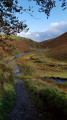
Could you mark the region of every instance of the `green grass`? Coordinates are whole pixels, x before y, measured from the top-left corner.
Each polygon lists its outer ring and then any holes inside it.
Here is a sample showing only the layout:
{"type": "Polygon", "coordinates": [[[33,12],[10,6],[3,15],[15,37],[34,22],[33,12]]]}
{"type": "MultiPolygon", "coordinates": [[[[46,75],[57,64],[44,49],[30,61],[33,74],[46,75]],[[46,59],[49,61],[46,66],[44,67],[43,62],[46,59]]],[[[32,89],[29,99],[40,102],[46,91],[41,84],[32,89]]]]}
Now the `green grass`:
{"type": "Polygon", "coordinates": [[[58,78],[56,77],[63,78],[67,78],[67,73],[66,66],[67,68],[67,63],[62,61],[61,62],[59,61],[55,61],[54,59],[50,58],[47,57],[44,51],[42,52],[33,52],[30,54],[23,56],[22,57],[17,59],[17,63],[19,63],[21,67],[21,69],[22,75],[18,76],[19,77],[23,80],[24,80],[25,84],[26,87],[34,103],[38,108],[39,109],[44,112],[45,112],[44,116],[50,119],[51,120],[55,119],[58,120],[58,119],[65,120],[67,109],[67,93],[66,95],[67,88],[67,84],[65,83],[61,84],[57,84],[54,80],[54,83],[53,80],[49,81],[49,78],[47,81],[45,80],[40,79],[46,77],[50,78],[48,77],[53,77],[58,78]]]}
{"type": "MultiPolygon", "coordinates": [[[[15,62],[21,66],[21,70],[22,74],[23,75],[19,76],[22,80],[24,80],[26,86],[30,94],[30,95],[34,102],[37,107],[44,112],[45,112],[44,114],[45,118],[48,113],[49,115],[49,119],[54,120],[59,120],[57,119],[65,120],[66,116],[67,108],[67,95],[66,93],[67,89],[67,85],[66,83],[60,84],[58,84],[55,82],[47,80],[48,81],[46,81],[41,78],[48,77],[53,77],[58,78],[56,77],[63,78],[67,78],[67,65],[66,56],[64,55],[64,51],[66,51],[67,47],[66,49],[62,49],[62,51],[58,50],[58,49],[54,51],[54,49],[47,49],[42,51],[41,49],[37,49],[38,45],[37,43],[29,39],[13,36],[9,36],[10,42],[15,42],[15,46],[13,46],[13,48],[12,55],[19,54],[19,51],[22,52],[26,51],[35,50],[35,51],[27,55],[25,55],[21,57],[16,59],[15,62]],[[60,54],[60,53],[62,54],[63,52],[63,58],[60,54]],[[18,49],[15,48],[17,47],[18,49]]],[[[11,65],[9,65],[10,68],[6,67],[0,60],[0,73],[1,71],[0,78],[1,83],[0,88],[1,86],[0,95],[0,110],[1,114],[0,116],[0,120],[3,120],[7,114],[8,110],[9,112],[11,108],[12,108],[15,97],[15,89],[13,84],[11,83],[14,83],[13,79],[14,79],[12,74],[12,70],[10,69],[12,67],[13,70],[14,64],[13,62],[11,65]],[[10,109],[7,109],[8,108],[10,109]]],[[[2,34],[3,38],[5,38],[4,35],[3,36],[2,34]]],[[[52,44],[51,45],[52,47],[52,44]]]]}
{"type": "Polygon", "coordinates": [[[42,81],[39,79],[34,79],[36,78],[32,79],[32,78],[28,76],[29,77],[23,76],[25,77],[19,76],[23,81],[24,79],[25,85],[29,93],[31,98],[32,98],[33,102],[38,108],[39,109],[44,112],[45,112],[44,116],[46,116],[46,113],[50,113],[49,117],[53,120],[54,119],[58,120],[59,119],[63,120],[63,119],[65,120],[65,118],[67,114],[66,111],[67,113],[67,95],[63,93],[63,91],[59,88],[51,83],[50,84],[46,82],[42,81]]]}
{"type": "Polygon", "coordinates": [[[13,108],[15,97],[16,99],[16,92],[15,87],[16,89],[16,80],[15,82],[14,77],[12,69],[7,66],[4,64],[4,60],[0,61],[0,120],[3,120],[7,117],[8,113],[9,112],[11,112],[9,111],[13,108]]]}
{"type": "Polygon", "coordinates": [[[46,73],[42,76],[47,77],[52,77],[59,78],[63,78],[63,79],[67,78],[67,72],[53,72],[47,71],[49,72],[44,72],[46,73]]]}
{"type": "Polygon", "coordinates": [[[7,117],[8,113],[9,112],[10,112],[13,107],[15,98],[16,98],[16,93],[15,89],[16,85],[16,81],[13,82],[15,83],[5,83],[2,90],[1,88],[0,91],[0,120],[3,120],[7,117]]]}
{"type": "MultiPolygon", "coordinates": [[[[31,50],[29,48],[32,50],[36,50],[35,51],[27,55],[25,55],[21,57],[16,59],[15,62],[19,64],[21,67],[21,72],[24,73],[20,76],[19,77],[26,82],[25,83],[25,84],[30,94],[30,95],[34,102],[37,107],[44,112],[45,112],[44,115],[46,118],[46,114],[49,114],[49,118],[52,120],[54,119],[59,120],[57,119],[65,120],[67,109],[67,97],[66,93],[67,89],[67,84],[57,84],[51,80],[51,82],[43,80],[40,78],[49,77],[47,78],[52,77],[67,78],[67,62],[65,61],[61,61],[58,59],[55,60],[54,57],[50,56],[49,56],[51,51],[53,50],[48,49],[43,51],[40,49],[37,50],[38,43],[34,42],[31,40],[19,37],[13,36],[11,36],[9,37],[10,41],[14,40],[16,45],[18,49],[17,50],[15,46],[12,52],[13,54],[11,55],[19,54],[19,51],[24,51],[22,52],[31,50]]],[[[13,106],[14,101],[15,97],[15,89],[13,84],[11,83],[14,83],[13,79],[14,79],[12,74],[12,70],[10,69],[12,67],[13,70],[14,64],[13,62],[11,65],[9,65],[10,68],[6,67],[2,62],[0,65],[1,68],[0,71],[2,73],[0,76],[1,85],[0,98],[0,108],[1,114],[0,119],[2,120],[7,116],[7,112],[10,111],[13,106]],[[7,109],[8,108],[10,109],[7,109]]]]}

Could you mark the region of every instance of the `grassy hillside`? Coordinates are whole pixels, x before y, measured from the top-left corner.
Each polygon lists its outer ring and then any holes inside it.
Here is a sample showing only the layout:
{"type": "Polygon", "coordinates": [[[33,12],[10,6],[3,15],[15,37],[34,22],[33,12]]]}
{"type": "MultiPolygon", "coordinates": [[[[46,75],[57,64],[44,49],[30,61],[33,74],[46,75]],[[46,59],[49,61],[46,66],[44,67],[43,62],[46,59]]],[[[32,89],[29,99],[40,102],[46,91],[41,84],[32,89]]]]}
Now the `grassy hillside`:
{"type": "Polygon", "coordinates": [[[30,51],[32,51],[32,50],[37,48],[38,47],[38,43],[30,39],[17,36],[6,36],[8,35],[5,36],[4,34],[0,34],[0,55],[3,56],[10,55],[14,56],[12,55],[16,56],[18,54],[30,51]]]}
{"type": "Polygon", "coordinates": [[[5,57],[10,55],[13,56],[11,55],[16,55],[20,52],[19,51],[14,45],[14,43],[10,36],[5,35],[7,36],[1,34],[0,37],[0,55],[1,57],[5,57]]]}
{"type": "Polygon", "coordinates": [[[55,59],[62,60],[66,61],[67,59],[67,33],[64,33],[64,34],[56,38],[44,41],[40,43],[41,47],[46,48],[47,48],[51,49],[49,53],[48,52],[48,56],[54,58],[55,59]]]}
{"type": "Polygon", "coordinates": [[[34,49],[32,48],[37,48],[38,47],[38,43],[30,39],[17,36],[11,36],[11,37],[13,40],[14,46],[18,48],[21,53],[29,51],[32,51],[34,49]]]}
{"type": "Polygon", "coordinates": [[[31,51],[34,49],[39,48],[46,48],[50,49],[47,55],[49,56],[47,57],[51,57],[58,60],[60,60],[64,61],[62,60],[66,61],[67,59],[67,33],[64,33],[64,34],[56,38],[44,41],[39,43],[35,42],[30,39],[17,36],[13,36],[7,37],[6,35],[6,39],[4,35],[0,35],[0,49],[1,53],[0,54],[2,53],[6,55],[7,53],[12,55],[16,55],[24,52],[31,51]]]}

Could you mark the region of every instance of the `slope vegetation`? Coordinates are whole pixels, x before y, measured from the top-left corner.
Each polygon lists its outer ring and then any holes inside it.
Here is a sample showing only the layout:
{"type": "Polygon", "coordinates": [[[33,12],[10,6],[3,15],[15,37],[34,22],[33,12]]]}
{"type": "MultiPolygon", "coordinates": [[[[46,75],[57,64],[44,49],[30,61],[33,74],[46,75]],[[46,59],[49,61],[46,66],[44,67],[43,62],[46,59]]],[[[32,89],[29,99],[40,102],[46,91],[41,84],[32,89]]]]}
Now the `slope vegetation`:
{"type": "Polygon", "coordinates": [[[63,60],[67,60],[67,32],[65,33],[60,36],[56,38],[44,41],[40,43],[41,45],[41,47],[46,48],[48,48],[52,50],[49,52],[49,56],[56,59],[63,60]]]}
{"type": "Polygon", "coordinates": [[[30,39],[17,36],[12,36],[10,37],[14,40],[13,41],[15,47],[18,48],[21,53],[23,52],[32,51],[34,49],[32,48],[37,48],[37,44],[38,46],[37,42],[35,42],[30,39]]]}
{"type": "Polygon", "coordinates": [[[6,36],[2,34],[0,34],[0,54],[1,52],[3,56],[4,53],[5,55],[8,54],[15,55],[25,52],[31,51],[36,48],[38,47],[38,43],[33,41],[30,39],[17,36],[7,36],[6,34],[6,36]]]}

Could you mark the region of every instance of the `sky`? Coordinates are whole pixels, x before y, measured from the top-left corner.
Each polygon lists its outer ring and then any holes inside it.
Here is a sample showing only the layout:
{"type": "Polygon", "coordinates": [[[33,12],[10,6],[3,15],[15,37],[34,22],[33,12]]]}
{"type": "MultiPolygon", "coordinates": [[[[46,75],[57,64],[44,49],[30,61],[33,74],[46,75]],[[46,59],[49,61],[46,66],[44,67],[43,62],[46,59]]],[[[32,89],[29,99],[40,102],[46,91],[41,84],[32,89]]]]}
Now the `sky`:
{"type": "Polygon", "coordinates": [[[40,8],[40,6],[36,5],[36,2],[32,0],[31,2],[28,2],[28,0],[19,0],[19,3],[18,4],[22,6],[24,7],[22,8],[28,8],[30,6],[32,7],[33,5],[33,9],[31,9],[35,12],[33,12],[33,16],[32,16],[28,13],[24,12],[24,13],[19,15],[18,13],[17,16],[18,16],[20,21],[25,21],[26,19],[26,22],[25,22],[28,26],[29,27],[29,31],[27,32],[25,32],[23,31],[17,34],[19,36],[29,38],[33,40],[38,42],[46,40],[57,37],[58,36],[66,32],[67,32],[67,9],[63,11],[61,7],[61,2],[58,0],[56,0],[56,7],[52,9],[50,15],[48,19],[47,20],[47,15],[46,17],[45,13],[40,13],[38,12],[38,8],[40,8]]]}

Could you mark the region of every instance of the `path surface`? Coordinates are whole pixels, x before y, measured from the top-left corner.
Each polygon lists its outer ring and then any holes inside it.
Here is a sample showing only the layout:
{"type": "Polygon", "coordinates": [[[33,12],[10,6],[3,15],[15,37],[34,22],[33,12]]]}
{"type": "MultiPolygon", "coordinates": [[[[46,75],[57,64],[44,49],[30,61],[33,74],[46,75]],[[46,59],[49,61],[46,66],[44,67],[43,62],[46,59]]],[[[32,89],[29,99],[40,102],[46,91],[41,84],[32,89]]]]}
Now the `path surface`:
{"type": "Polygon", "coordinates": [[[24,82],[22,80],[18,79],[17,78],[18,83],[16,89],[16,98],[15,105],[13,110],[8,116],[7,120],[43,120],[42,116],[43,115],[38,112],[37,111],[31,101],[31,99],[30,99],[28,94],[24,86],[24,82]]]}
{"type": "MultiPolygon", "coordinates": [[[[16,77],[17,83],[18,81],[16,88],[16,98],[14,107],[11,113],[8,114],[8,118],[5,120],[44,120],[43,115],[38,111],[36,109],[32,103],[32,102],[27,91],[26,92],[26,88],[24,86],[24,82],[21,80],[17,78],[16,77]]],[[[18,75],[21,74],[20,68],[17,64],[14,71],[14,75],[18,75]]],[[[28,54],[31,52],[26,52],[28,53],[24,53],[13,58],[12,60],[14,60],[19,57],[25,55],[23,54],[28,54]]]]}

